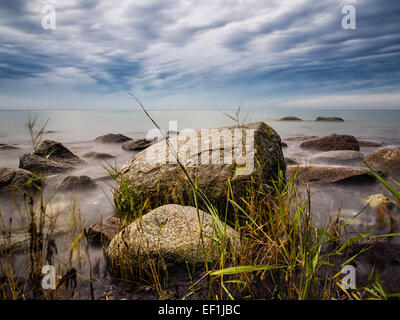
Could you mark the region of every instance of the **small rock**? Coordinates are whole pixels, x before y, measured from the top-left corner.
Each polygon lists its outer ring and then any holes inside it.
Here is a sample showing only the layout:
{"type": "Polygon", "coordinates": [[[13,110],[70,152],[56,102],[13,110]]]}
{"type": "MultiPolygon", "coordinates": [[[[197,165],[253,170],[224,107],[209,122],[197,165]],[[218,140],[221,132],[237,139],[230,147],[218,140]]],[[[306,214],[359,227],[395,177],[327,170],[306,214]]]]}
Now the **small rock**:
{"type": "Polygon", "coordinates": [[[150,146],[156,142],[158,142],[156,140],[150,141],[145,140],[147,139],[136,139],[124,143],[121,148],[127,151],[140,151],[145,149],[150,146]]]}
{"type": "Polygon", "coordinates": [[[83,175],[84,176],[70,176],[66,177],[59,183],[58,188],[61,191],[73,191],[84,190],[93,189],[97,187],[97,185],[95,181],[91,178],[87,176],[83,175]]]}
{"type": "Polygon", "coordinates": [[[38,147],[34,154],[38,155],[47,159],[48,159],[65,164],[70,164],[68,165],[75,166],[84,164],[84,161],[74,154],[60,143],[50,140],[44,140],[38,147]]]}
{"type": "Polygon", "coordinates": [[[301,121],[303,120],[299,118],[294,116],[287,116],[282,118],[278,121],[301,121]]]}
{"type": "Polygon", "coordinates": [[[121,143],[132,140],[132,139],[128,137],[121,134],[107,134],[96,138],[94,141],[98,143],[121,143]]]}
{"type": "Polygon", "coordinates": [[[333,122],[342,122],[345,120],[339,117],[318,117],[314,120],[316,121],[320,121],[333,122]]]}
{"type": "Polygon", "coordinates": [[[352,150],[359,151],[360,147],[357,140],[354,136],[333,134],[333,135],[328,136],[316,139],[303,142],[300,147],[304,149],[309,149],[323,151],[346,150],[352,150]]]}
{"type": "Polygon", "coordinates": [[[122,230],[122,223],[118,217],[114,216],[100,222],[92,225],[88,230],[88,239],[95,244],[100,245],[104,244],[108,244],[115,236],[119,232],[122,230]]]}

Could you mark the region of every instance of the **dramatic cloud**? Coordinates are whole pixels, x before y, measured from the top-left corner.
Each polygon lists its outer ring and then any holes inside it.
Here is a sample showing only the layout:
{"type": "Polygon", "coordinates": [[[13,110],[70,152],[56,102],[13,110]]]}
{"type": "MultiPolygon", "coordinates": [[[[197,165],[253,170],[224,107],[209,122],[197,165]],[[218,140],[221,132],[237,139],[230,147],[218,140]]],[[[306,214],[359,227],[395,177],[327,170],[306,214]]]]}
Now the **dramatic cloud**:
{"type": "Polygon", "coordinates": [[[317,107],[339,107],[400,108],[400,4],[399,0],[327,1],[295,0],[134,0],[99,1],[95,0],[2,0],[0,9],[0,108],[123,108],[132,105],[126,92],[133,91],[150,106],[156,108],[192,108],[233,107],[241,102],[248,108],[269,107],[317,107]],[[356,8],[357,30],[343,30],[341,23],[342,17],[341,8],[350,3],[356,8]],[[47,4],[53,4],[56,10],[56,30],[43,30],[42,25],[42,7],[47,4]]]}

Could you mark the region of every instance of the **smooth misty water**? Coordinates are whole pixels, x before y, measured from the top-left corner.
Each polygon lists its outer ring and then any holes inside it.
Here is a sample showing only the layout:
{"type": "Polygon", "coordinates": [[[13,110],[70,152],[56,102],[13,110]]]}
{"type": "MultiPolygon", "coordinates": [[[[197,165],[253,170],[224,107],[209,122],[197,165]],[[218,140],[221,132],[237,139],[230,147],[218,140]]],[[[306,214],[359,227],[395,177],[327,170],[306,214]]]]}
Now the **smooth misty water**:
{"type": "MultiPolygon", "coordinates": [[[[49,118],[47,130],[51,132],[45,134],[44,138],[60,142],[81,158],[85,153],[92,151],[109,153],[117,157],[110,163],[120,166],[135,154],[124,151],[119,145],[94,143],[93,139],[106,133],[120,133],[133,138],[145,137],[147,131],[153,128],[151,121],[140,111],[0,111],[0,143],[15,144],[22,149],[14,150],[0,150],[0,167],[18,167],[20,155],[32,151],[30,137],[26,125],[29,119],[37,117],[39,127],[49,118]]],[[[369,139],[384,142],[384,147],[400,144],[400,111],[383,111],[303,110],[290,111],[286,110],[258,110],[256,111],[242,111],[242,118],[247,115],[246,122],[264,121],[278,132],[284,142],[287,137],[302,135],[324,136],[335,133],[353,135],[359,138],[369,139]],[[345,122],[318,122],[312,121],[319,116],[336,116],[344,118],[345,122]],[[277,121],[287,115],[297,116],[305,120],[300,122],[277,121]]],[[[380,183],[372,183],[365,185],[314,184],[312,188],[312,210],[317,224],[322,225],[326,223],[329,214],[336,214],[340,207],[343,218],[350,218],[364,207],[363,199],[372,194],[385,192],[380,183]]],[[[150,113],[166,132],[170,121],[177,121],[178,131],[187,128],[195,129],[220,127],[234,124],[232,120],[221,112],[206,110],[202,111],[151,111],[150,113]]],[[[86,227],[114,214],[111,188],[112,180],[101,180],[97,190],[79,193],[76,198],[79,211],[86,227]]],[[[74,199],[73,195],[59,193],[52,201],[51,212],[62,213],[60,223],[69,226],[71,222],[69,217],[74,199]]],[[[104,162],[86,159],[87,164],[68,174],[75,175],[87,175],[93,178],[99,178],[107,175],[104,162]]],[[[313,154],[299,148],[300,142],[288,142],[288,147],[283,150],[286,157],[294,158],[300,161],[310,161],[313,154]]],[[[68,260],[69,245],[73,239],[67,234],[57,239],[57,245],[62,248],[56,258],[58,263],[63,264],[68,260]]],[[[367,212],[353,225],[358,230],[374,223],[374,216],[367,212]]],[[[5,218],[16,215],[15,210],[6,199],[0,202],[0,208],[5,218]]],[[[49,177],[45,195],[50,196],[63,175],[49,177]]],[[[98,259],[101,275],[105,269],[101,249],[91,248],[91,254],[94,260],[98,259]]],[[[362,148],[361,152],[366,155],[377,148],[362,148]]],[[[80,271],[87,276],[87,265],[80,271]]],[[[108,281],[104,280],[105,284],[100,290],[106,290],[108,281]]],[[[16,233],[22,228],[15,226],[16,233]]]]}

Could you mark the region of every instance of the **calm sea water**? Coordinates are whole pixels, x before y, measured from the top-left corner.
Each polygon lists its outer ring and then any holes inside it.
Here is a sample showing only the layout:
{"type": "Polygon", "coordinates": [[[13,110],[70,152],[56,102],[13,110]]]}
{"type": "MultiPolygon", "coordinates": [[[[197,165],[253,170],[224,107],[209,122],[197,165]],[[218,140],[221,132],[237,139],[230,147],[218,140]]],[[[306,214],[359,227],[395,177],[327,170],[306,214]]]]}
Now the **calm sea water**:
{"type": "MultiPolygon", "coordinates": [[[[325,135],[333,133],[351,134],[359,137],[375,139],[389,143],[398,143],[400,139],[400,111],[361,111],[325,110],[258,110],[256,111],[242,111],[240,117],[248,122],[263,121],[273,127],[283,138],[293,135],[325,135]],[[344,118],[345,122],[322,123],[313,121],[317,116],[336,116],[344,118]],[[282,122],[277,120],[288,115],[296,116],[306,121],[298,122],[282,122]]],[[[135,135],[142,135],[153,126],[151,122],[141,110],[131,111],[0,111],[0,143],[21,143],[30,141],[26,125],[29,117],[38,118],[38,125],[49,119],[47,129],[55,132],[49,137],[61,140],[66,143],[90,140],[100,135],[111,132],[135,135]]],[[[200,129],[217,127],[234,124],[232,120],[220,111],[168,111],[150,111],[150,113],[163,129],[168,130],[168,121],[178,121],[178,130],[186,128],[200,129]]],[[[225,111],[233,115],[235,111],[225,111]]]]}

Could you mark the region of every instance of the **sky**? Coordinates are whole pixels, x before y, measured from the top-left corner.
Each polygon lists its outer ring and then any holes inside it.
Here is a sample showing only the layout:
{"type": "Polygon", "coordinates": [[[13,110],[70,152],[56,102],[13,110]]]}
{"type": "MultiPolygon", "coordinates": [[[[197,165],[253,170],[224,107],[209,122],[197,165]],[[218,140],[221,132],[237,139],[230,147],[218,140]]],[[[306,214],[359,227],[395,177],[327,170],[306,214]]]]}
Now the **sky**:
{"type": "Polygon", "coordinates": [[[235,108],[239,105],[249,109],[299,108],[332,109],[400,109],[400,0],[327,0],[321,1],[307,0],[76,0],[0,0],[0,109],[124,109],[137,107],[128,92],[134,93],[149,109],[192,109],[235,108]],[[351,4],[356,10],[356,29],[342,29],[342,7],[351,4]],[[55,29],[43,28],[42,22],[47,20],[49,11],[42,11],[49,3],[55,10],[55,29]]]}

